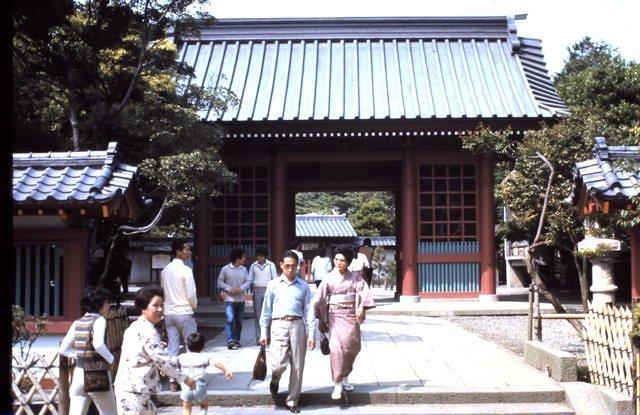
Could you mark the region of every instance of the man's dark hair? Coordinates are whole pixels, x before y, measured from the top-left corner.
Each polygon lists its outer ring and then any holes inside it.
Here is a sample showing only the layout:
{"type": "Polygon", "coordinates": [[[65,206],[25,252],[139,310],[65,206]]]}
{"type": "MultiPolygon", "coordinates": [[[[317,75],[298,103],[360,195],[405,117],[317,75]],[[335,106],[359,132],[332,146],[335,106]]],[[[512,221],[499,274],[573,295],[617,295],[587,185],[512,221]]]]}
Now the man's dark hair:
{"type": "Polygon", "coordinates": [[[300,263],[299,262],[299,258],[297,254],[293,251],[291,250],[289,250],[285,252],[283,256],[283,260],[286,258],[291,258],[295,260],[296,264],[300,263]]]}
{"type": "Polygon", "coordinates": [[[204,348],[205,343],[205,339],[203,335],[198,332],[194,332],[187,337],[186,341],[188,350],[191,352],[201,352],[204,348]]]}
{"type": "Polygon", "coordinates": [[[230,258],[230,262],[233,263],[237,260],[243,257],[244,253],[244,250],[240,248],[235,248],[230,251],[229,258],[230,258]]]}
{"type": "Polygon", "coordinates": [[[151,286],[146,286],[139,290],[135,298],[134,303],[136,307],[141,311],[147,308],[152,299],[156,296],[158,296],[164,299],[164,294],[163,290],[160,286],[156,285],[149,285],[151,286]]]}
{"type": "Polygon", "coordinates": [[[181,251],[185,248],[184,247],[188,242],[186,239],[182,238],[177,238],[172,240],[171,247],[171,256],[174,257],[176,256],[176,251],[181,251]]]}
{"type": "Polygon", "coordinates": [[[109,300],[110,295],[109,291],[102,287],[98,286],[88,286],[85,290],[82,297],[80,301],[81,308],[84,313],[98,313],[102,307],[105,301],[109,300]]]}
{"type": "Polygon", "coordinates": [[[354,252],[352,248],[348,246],[340,246],[336,248],[335,253],[334,255],[341,254],[344,256],[348,266],[349,265],[350,265],[352,261],[354,256],[354,252]]]}
{"type": "Polygon", "coordinates": [[[269,254],[269,253],[266,247],[264,247],[260,246],[255,249],[255,255],[258,256],[262,255],[263,256],[267,257],[269,254]]]}
{"type": "Polygon", "coordinates": [[[364,238],[362,245],[365,246],[371,246],[371,239],[367,237],[368,238],[364,238]]]}

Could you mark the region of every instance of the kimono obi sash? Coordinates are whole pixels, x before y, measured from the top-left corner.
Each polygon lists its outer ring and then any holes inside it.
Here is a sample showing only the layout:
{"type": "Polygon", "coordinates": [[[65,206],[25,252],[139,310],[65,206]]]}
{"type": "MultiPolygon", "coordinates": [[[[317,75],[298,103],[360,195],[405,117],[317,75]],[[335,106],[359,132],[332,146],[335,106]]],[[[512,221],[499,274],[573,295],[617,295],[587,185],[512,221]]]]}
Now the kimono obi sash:
{"type": "Polygon", "coordinates": [[[355,303],[355,294],[353,293],[348,293],[346,294],[332,294],[330,298],[329,303],[331,305],[347,305],[355,303]]]}

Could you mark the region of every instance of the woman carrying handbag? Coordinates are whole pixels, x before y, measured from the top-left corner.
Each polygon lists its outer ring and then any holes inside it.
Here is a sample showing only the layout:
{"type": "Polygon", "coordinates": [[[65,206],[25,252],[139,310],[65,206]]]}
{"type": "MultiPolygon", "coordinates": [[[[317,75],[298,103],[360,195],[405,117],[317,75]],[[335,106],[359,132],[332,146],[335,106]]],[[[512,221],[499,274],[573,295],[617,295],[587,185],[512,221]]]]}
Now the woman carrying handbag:
{"type": "Polygon", "coordinates": [[[350,272],[348,267],[353,259],[353,252],[351,248],[342,246],[336,249],[334,259],[334,270],[324,278],[317,291],[314,298],[314,309],[320,332],[328,334],[330,362],[334,388],[331,398],[337,400],[343,398],[343,391],[352,391],[355,387],[350,383],[348,378],[352,371],[354,362],[361,349],[361,336],[360,325],[365,319],[366,310],[374,307],[374,301],[366,282],[362,277],[360,272],[350,272]]]}
{"type": "Polygon", "coordinates": [[[73,323],[61,344],[59,350],[60,354],[70,358],[77,359],[69,392],[70,400],[69,415],[85,415],[92,400],[101,415],[116,415],[115,397],[112,385],[111,376],[108,370],[114,358],[105,344],[106,324],[105,316],[108,312],[110,305],[108,299],[110,294],[102,287],[87,287],[80,302],[85,314],[73,323]]]}

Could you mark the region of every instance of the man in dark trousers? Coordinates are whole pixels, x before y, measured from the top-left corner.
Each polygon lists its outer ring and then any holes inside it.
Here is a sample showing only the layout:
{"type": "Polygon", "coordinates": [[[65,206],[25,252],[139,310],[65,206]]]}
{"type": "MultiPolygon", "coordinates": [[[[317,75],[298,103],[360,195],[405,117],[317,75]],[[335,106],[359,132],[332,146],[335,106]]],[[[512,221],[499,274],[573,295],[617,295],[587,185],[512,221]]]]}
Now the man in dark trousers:
{"type": "Polygon", "coordinates": [[[301,390],[306,351],[307,345],[311,351],[315,348],[315,331],[317,323],[311,303],[312,295],[308,283],[295,275],[298,264],[298,255],[292,251],[287,251],[280,265],[283,274],[268,283],[265,295],[262,313],[260,320],[261,331],[260,344],[265,345],[269,344],[273,359],[272,376],[270,387],[271,393],[275,396],[278,391],[280,378],[287,366],[291,365],[291,369],[286,407],[293,413],[300,413],[298,405],[301,390]]]}

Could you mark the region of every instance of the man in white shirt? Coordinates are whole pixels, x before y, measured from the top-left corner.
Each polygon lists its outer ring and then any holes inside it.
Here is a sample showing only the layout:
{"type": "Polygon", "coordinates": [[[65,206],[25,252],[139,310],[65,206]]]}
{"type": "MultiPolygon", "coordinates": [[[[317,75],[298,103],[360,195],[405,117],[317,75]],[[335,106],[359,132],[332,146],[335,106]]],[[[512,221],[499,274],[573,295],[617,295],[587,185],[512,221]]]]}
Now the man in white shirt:
{"type": "MultiPolygon", "coordinates": [[[[186,345],[186,340],[190,334],[197,332],[197,326],[194,316],[194,311],[197,306],[196,286],[191,268],[184,263],[191,258],[191,248],[189,243],[182,239],[174,239],[172,243],[172,254],[175,258],[161,271],[161,283],[164,293],[164,318],[168,339],[167,354],[177,357],[181,339],[186,345]]],[[[179,390],[179,384],[172,378],[170,387],[173,392],[179,390]]]]}
{"type": "Polygon", "coordinates": [[[296,240],[293,240],[290,245],[290,250],[294,252],[298,257],[298,263],[296,271],[296,276],[300,278],[304,279],[304,277],[301,272],[302,268],[302,266],[304,263],[304,258],[302,250],[302,244],[296,240]]]}
{"type": "Polygon", "coordinates": [[[232,249],[229,254],[230,262],[221,269],[217,282],[217,286],[225,295],[225,312],[227,321],[225,325],[225,331],[228,349],[237,349],[241,347],[240,343],[245,304],[245,292],[252,283],[249,281],[247,268],[244,266],[246,259],[243,249],[232,249]]]}
{"type": "Polygon", "coordinates": [[[255,251],[257,259],[251,266],[249,270],[249,280],[253,285],[253,305],[255,320],[255,330],[256,342],[259,342],[260,334],[260,326],[259,322],[263,305],[266,288],[269,281],[277,277],[277,272],[275,264],[271,261],[267,259],[268,253],[267,249],[263,247],[257,247],[255,251]]]}
{"type": "Polygon", "coordinates": [[[354,255],[357,251],[357,257],[356,255],[349,266],[348,265],[348,270],[352,272],[361,272],[364,279],[364,270],[370,267],[370,264],[366,255],[361,252],[358,252],[357,247],[354,251],[354,255]]]}

